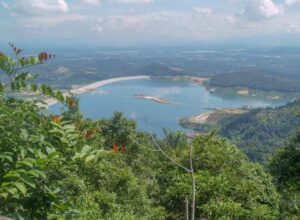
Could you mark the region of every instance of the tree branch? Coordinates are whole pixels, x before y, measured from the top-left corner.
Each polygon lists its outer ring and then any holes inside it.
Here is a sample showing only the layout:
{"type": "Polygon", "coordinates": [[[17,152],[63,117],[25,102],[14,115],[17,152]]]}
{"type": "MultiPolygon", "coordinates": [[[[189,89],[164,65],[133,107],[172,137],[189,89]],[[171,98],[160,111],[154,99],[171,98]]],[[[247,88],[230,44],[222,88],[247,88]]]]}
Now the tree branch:
{"type": "Polygon", "coordinates": [[[145,146],[141,144],[132,137],[130,136],[128,137],[136,144],[141,147],[146,149],[150,151],[154,151],[157,152],[160,150],[153,149],[146,147],[145,146]]]}
{"type": "Polygon", "coordinates": [[[185,170],[186,172],[191,173],[191,170],[182,165],[178,162],[175,160],[170,156],[163,150],[162,149],[159,145],[155,139],[151,130],[148,124],[148,121],[146,117],[146,122],[148,130],[153,141],[153,142],[160,152],[166,157],[178,166],[185,170]]]}

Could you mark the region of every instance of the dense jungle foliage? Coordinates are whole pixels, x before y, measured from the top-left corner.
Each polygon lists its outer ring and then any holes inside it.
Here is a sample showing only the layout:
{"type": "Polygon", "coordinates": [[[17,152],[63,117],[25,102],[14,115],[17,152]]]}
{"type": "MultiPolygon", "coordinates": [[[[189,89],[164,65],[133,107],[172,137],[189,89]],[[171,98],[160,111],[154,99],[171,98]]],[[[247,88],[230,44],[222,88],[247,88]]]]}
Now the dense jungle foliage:
{"type": "Polygon", "coordinates": [[[178,165],[189,167],[192,160],[196,183],[196,210],[195,219],[297,219],[299,215],[299,132],[295,131],[294,138],[286,146],[276,153],[270,164],[271,173],[260,165],[249,161],[244,153],[226,139],[213,135],[199,136],[190,141],[183,133],[165,131],[165,139],[157,139],[150,133],[137,131],[135,122],[126,118],[120,113],[115,113],[112,118],[93,121],[83,117],[80,112],[80,107],[77,99],[71,95],[66,97],[47,86],[30,84],[31,76],[27,70],[29,66],[44,63],[50,56],[44,52],[37,57],[21,57],[21,50],[11,45],[17,58],[13,59],[2,53],[0,55],[0,64],[1,74],[7,74],[9,82],[1,82],[0,107],[0,215],[18,219],[172,219],[185,219],[187,211],[191,213],[192,188],[191,174],[178,165]],[[36,96],[43,94],[60,100],[67,109],[58,116],[42,106],[41,102],[14,98],[12,91],[29,91],[36,91],[36,96]],[[193,151],[188,149],[192,145],[193,151]]]}
{"type": "Polygon", "coordinates": [[[182,126],[191,128],[200,132],[208,132],[216,130],[218,134],[229,139],[232,143],[236,145],[253,161],[263,163],[267,163],[268,157],[278,149],[289,138],[292,131],[300,125],[300,118],[295,113],[295,107],[300,105],[300,99],[282,106],[273,108],[270,107],[266,108],[259,108],[253,109],[248,112],[241,114],[227,116],[216,122],[204,124],[196,124],[186,123],[183,119],[181,122],[182,126]]]}

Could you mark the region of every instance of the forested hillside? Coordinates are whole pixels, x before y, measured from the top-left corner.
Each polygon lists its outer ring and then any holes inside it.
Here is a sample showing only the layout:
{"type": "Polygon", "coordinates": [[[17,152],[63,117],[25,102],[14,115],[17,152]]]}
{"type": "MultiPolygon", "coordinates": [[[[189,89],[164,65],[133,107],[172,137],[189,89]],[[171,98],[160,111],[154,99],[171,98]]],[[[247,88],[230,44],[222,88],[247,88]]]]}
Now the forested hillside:
{"type": "Polygon", "coordinates": [[[173,68],[167,65],[153,63],[148,65],[147,65],[140,69],[139,72],[140,73],[145,75],[158,76],[172,76],[183,75],[187,75],[187,72],[179,68],[173,68]]]}
{"type": "Polygon", "coordinates": [[[245,113],[228,116],[226,116],[214,123],[198,124],[185,123],[182,121],[182,126],[191,128],[197,131],[204,132],[217,131],[218,134],[229,139],[233,143],[243,150],[251,160],[265,163],[269,156],[290,137],[290,133],[297,127],[300,125],[300,119],[296,114],[296,106],[300,105],[300,100],[297,100],[281,107],[271,108],[261,108],[253,109],[245,113]]]}
{"type": "Polygon", "coordinates": [[[216,75],[211,78],[209,85],[213,87],[242,87],[252,89],[257,89],[267,91],[293,92],[300,92],[300,85],[299,81],[292,81],[287,79],[274,77],[257,71],[245,72],[241,71],[241,72],[222,74],[216,75]]]}
{"type": "Polygon", "coordinates": [[[264,108],[251,110],[247,113],[228,117],[220,121],[220,126],[221,128],[219,134],[227,138],[242,149],[249,157],[251,159],[255,161],[266,161],[270,155],[290,137],[291,133],[296,127],[300,125],[300,119],[296,114],[295,107],[300,104],[300,100],[296,101],[281,107],[274,108],[264,108]]]}
{"type": "Polygon", "coordinates": [[[6,74],[10,80],[6,84],[0,81],[0,215],[18,219],[154,219],[267,219],[297,219],[299,215],[299,162],[299,138],[296,134],[287,149],[283,148],[275,155],[270,165],[274,179],[262,165],[249,161],[245,154],[226,139],[213,135],[199,136],[190,140],[181,132],[170,133],[166,131],[164,139],[156,139],[151,133],[137,132],[135,122],[126,118],[120,113],[115,113],[112,118],[93,121],[85,118],[81,115],[78,99],[70,94],[65,97],[58,91],[53,91],[48,85],[35,85],[30,82],[35,78],[26,70],[29,66],[42,64],[53,56],[45,52],[40,53],[38,57],[23,58],[21,50],[11,45],[17,61],[0,52],[0,64],[1,74],[6,74]],[[67,109],[58,116],[41,106],[41,101],[15,99],[13,93],[31,91],[38,97],[42,94],[58,99],[67,109]],[[278,167],[281,161],[285,162],[283,167],[278,167]],[[285,170],[289,171],[286,176],[285,170]]]}

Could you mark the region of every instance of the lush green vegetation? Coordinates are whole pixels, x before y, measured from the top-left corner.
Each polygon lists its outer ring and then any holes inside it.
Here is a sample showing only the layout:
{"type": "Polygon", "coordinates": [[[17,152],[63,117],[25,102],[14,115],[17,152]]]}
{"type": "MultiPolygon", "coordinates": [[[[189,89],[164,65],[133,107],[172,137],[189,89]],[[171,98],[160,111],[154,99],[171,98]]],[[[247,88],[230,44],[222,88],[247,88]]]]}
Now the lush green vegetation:
{"type": "Polygon", "coordinates": [[[238,72],[225,74],[221,74],[213,76],[209,82],[209,86],[216,87],[240,87],[253,89],[257,89],[267,91],[293,92],[300,92],[300,85],[298,81],[292,81],[287,79],[279,78],[262,73],[260,72],[254,71],[252,72],[238,72]]]}
{"type": "MultiPolygon", "coordinates": [[[[134,121],[126,119],[121,113],[115,113],[112,118],[93,121],[85,118],[80,114],[78,101],[74,96],[64,97],[60,93],[52,91],[50,87],[33,85],[28,86],[28,71],[18,68],[20,50],[13,48],[17,56],[17,61],[1,53],[0,57],[0,70],[10,76],[7,83],[1,83],[0,108],[0,215],[11,217],[15,219],[159,219],[184,219],[187,211],[192,215],[192,211],[195,207],[195,219],[277,219],[282,216],[290,219],[297,218],[299,201],[292,198],[292,191],[299,192],[299,172],[289,169],[296,164],[299,168],[299,154],[280,151],[274,156],[271,166],[277,185],[272,182],[272,177],[261,165],[250,162],[240,150],[225,139],[214,135],[200,136],[190,141],[183,133],[164,131],[166,137],[161,140],[153,137],[151,133],[138,132],[134,121]],[[24,89],[30,89],[58,99],[66,105],[67,110],[60,115],[54,115],[35,101],[18,100],[8,95],[8,91],[19,91],[24,89]],[[292,157],[281,170],[276,167],[288,156],[292,157]],[[291,186],[286,194],[279,194],[286,185],[291,186]],[[288,201],[296,205],[292,207],[280,201],[288,201]],[[191,191],[193,178],[195,182],[195,192],[191,191]],[[195,194],[196,206],[190,206],[195,194]],[[284,168],[290,171],[285,173],[284,168]]],[[[43,53],[24,66],[34,65],[45,61],[46,53],[43,53]]],[[[298,145],[291,141],[292,150],[299,151],[298,145]]]]}
{"type": "Polygon", "coordinates": [[[274,155],[271,160],[270,164],[270,168],[271,172],[275,178],[276,184],[281,195],[280,210],[280,218],[285,219],[295,219],[299,218],[300,214],[300,162],[299,164],[300,158],[300,141],[299,128],[293,132],[291,140],[278,150],[274,155]]]}
{"type": "Polygon", "coordinates": [[[282,145],[284,141],[288,139],[291,131],[300,125],[300,118],[295,115],[295,107],[300,104],[300,100],[295,101],[284,106],[275,108],[255,109],[241,115],[232,116],[221,121],[220,135],[226,137],[235,144],[243,149],[250,159],[261,162],[266,162],[270,154],[274,152],[278,147],[282,145]]]}
{"type": "Polygon", "coordinates": [[[300,104],[300,99],[281,107],[271,108],[261,108],[253,109],[243,114],[231,115],[222,118],[216,122],[204,124],[195,124],[188,123],[184,120],[181,121],[181,126],[188,127],[200,132],[208,132],[217,130],[219,135],[227,138],[245,152],[246,154],[251,160],[265,163],[270,155],[272,153],[288,139],[291,131],[300,125],[300,118],[295,113],[295,107],[300,104]]]}

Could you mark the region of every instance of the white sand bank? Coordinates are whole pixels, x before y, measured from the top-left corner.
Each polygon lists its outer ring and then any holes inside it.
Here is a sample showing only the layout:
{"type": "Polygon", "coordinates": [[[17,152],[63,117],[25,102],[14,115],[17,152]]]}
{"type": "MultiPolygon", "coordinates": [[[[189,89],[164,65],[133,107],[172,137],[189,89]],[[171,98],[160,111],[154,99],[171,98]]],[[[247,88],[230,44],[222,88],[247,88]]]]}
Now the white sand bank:
{"type": "MultiPolygon", "coordinates": [[[[150,76],[130,76],[126,77],[121,77],[108,79],[96,82],[82,87],[70,90],[71,93],[76,94],[80,94],[93,91],[98,88],[102,86],[118,82],[122,81],[133,80],[149,80],[150,78],[150,76]]],[[[55,99],[51,98],[44,101],[48,107],[53,105],[57,103],[58,101],[55,99]]],[[[69,93],[67,92],[66,91],[63,95],[65,96],[69,93]]]]}

